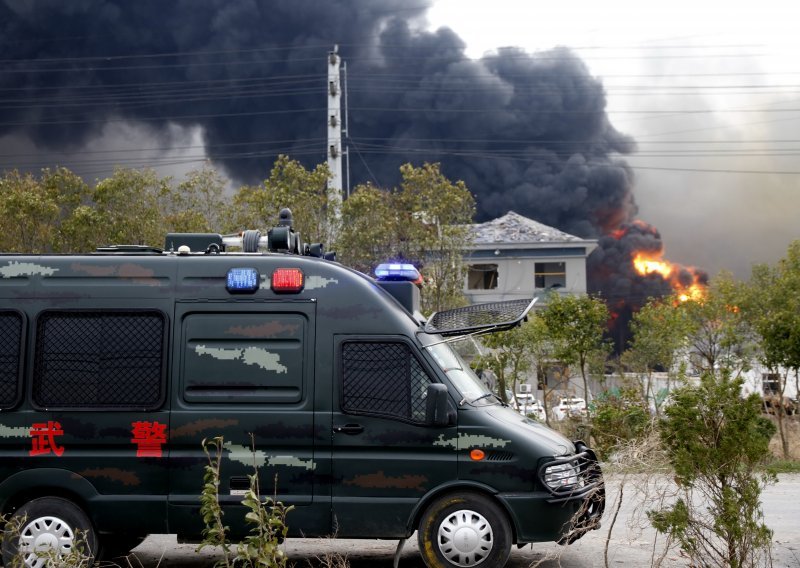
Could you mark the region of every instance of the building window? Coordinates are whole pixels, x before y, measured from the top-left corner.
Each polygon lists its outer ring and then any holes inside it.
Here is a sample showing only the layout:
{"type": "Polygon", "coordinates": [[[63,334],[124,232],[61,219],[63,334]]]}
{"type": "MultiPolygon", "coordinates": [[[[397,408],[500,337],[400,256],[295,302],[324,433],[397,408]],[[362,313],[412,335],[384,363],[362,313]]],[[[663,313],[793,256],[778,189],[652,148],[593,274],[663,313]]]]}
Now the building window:
{"type": "Polygon", "coordinates": [[[535,288],[545,289],[560,288],[566,287],[566,271],[564,262],[551,262],[541,263],[537,262],[535,265],[535,288]]]}
{"type": "Polygon", "coordinates": [[[469,266],[468,279],[468,289],[473,290],[487,290],[496,289],[498,285],[498,264],[474,264],[469,266]]]}
{"type": "Polygon", "coordinates": [[[776,373],[762,373],[762,390],[764,395],[776,394],[780,393],[780,375],[776,373]]]}

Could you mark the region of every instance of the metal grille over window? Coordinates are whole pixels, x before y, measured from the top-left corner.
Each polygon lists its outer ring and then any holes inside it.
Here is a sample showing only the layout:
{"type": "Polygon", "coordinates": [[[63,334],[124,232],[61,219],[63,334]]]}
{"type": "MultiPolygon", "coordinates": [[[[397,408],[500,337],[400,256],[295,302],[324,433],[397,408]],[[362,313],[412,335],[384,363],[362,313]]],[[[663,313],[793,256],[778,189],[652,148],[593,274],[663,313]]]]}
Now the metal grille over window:
{"type": "Polygon", "coordinates": [[[5,408],[10,407],[16,402],[20,368],[20,353],[22,329],[22,317],[16,313],[0,313],[0,407],[5,408]]]}
{"type": "Polygon", "coordinates": [[[464,333],[473,330],[511,325],[517,322],[526,315],[532,304],[531,300],[511,300],[507,301],[495,302],[478,304],[435,313],[428,321],[425,328],[425,333],[437,333],[443,335],[464,333]]]}
{"type": "Polygon", "coordinates": [[[164,327],[164,316],[157,312],[49,312],[40,317],[38,324],[34,373],[34,400],[41,407],[94,408],[153,408],[160,403],[163,371],[164,327]]]}
{"type": "Polygon", "coordinates": [[[343,344],[343,410],[350,413],[386,415],[416,422],[423,422],[425,418],[427,389],[431,381],[428,375],[404,343],[353,343],[343,344]]]}

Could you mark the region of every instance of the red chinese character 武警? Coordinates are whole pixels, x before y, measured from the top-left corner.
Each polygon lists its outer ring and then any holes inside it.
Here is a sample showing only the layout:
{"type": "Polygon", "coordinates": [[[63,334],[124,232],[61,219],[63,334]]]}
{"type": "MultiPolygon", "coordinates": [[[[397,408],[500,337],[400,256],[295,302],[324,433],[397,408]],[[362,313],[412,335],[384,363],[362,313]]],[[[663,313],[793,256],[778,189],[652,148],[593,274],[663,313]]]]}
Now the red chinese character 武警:
{"type": "Polygon", "coordinates": [[[166,441],[166,424],[162,424],[158,422],[140,421],[132,422],[132,442],[137,445],[137,457],[162,457],[162,446],[166,441]]]}
{"type": "Polygon", "coordinates": [[[32,439],[32,448],[29,452],[29,456],[45,455],[52,452],[57,456],[61,456],[65,449],[56,443],[55,437],[63,435],[64,432],[59,422],[51,421],[44,423],[34,423],[30,431],[32,439]]]}

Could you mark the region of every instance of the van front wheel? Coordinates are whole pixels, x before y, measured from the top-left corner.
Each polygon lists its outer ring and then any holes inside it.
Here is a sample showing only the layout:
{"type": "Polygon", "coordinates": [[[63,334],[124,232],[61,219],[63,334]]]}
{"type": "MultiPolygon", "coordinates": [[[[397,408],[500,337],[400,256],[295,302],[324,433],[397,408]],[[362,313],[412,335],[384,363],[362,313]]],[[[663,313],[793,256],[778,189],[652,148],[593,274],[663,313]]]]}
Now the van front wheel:
{"type": "Polygon", "coordinates": [[[491,499],[476,493],[465,493],[445,496],[432,503],[424,513],[418,531],[419,549],[427,568],[468,568],[480,566],[482,568],[502,568],[509,557],[512,537],[510,525],[506,515],[491,499]]]}
{"type": "Polygon", "coordinates": [[[6,527],[6,532],[2,547],[2,557],[4,566],[22,565],[28,568],[42,568],[52,564],[54,560],[78,561],[78,559],[90,562],[97,548],[97,537],[90,520],[81,508],[70,501],[59,497],[41,497],[28,502],[17,510],[6,527]]]}

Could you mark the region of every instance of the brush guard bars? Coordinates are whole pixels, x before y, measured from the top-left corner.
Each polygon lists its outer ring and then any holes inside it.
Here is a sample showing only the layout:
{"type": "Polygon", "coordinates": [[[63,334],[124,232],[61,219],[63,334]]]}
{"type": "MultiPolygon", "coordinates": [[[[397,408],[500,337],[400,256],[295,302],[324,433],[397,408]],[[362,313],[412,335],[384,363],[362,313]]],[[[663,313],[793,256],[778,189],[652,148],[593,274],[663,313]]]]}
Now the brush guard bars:
{"type": "Polygon", "coordinates": [[[587,447],[583,441],[575,441],[576,454],[546,462],[539,467],[538,474],[539,483],[553,496],[547,503],[565,503],[579,500],[583,502],[571,521],[571,525],[558,544],[570,544],[591,530],[599,529],[605,505],[605,491],[602,473],[595,452],[587,447]]]}

